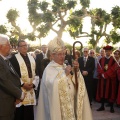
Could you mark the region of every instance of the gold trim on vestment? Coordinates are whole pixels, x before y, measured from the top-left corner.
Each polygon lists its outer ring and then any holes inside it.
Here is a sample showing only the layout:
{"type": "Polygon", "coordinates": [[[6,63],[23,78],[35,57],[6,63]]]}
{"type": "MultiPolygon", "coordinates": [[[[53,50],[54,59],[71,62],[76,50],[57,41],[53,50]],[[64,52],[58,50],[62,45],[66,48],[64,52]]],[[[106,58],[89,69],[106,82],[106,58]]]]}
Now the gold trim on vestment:
{"type": "MultiPolygon", "coordinates": [[[[31,84],[33,81],[35,77],[35,61],[33,57],[28,54],[28,57],[30,61],[31,65],[32,74],[32,78],[29,78],[28,71],[24,60],[20,54],[21,53],[19,53],[15,55],[18,61],[20,67],[21,75],[21,79],[22,83],[27,83],[31,84]]],[[[22,91],[25,92],[25,97],[22,103],[24,105],[35,105],[36,103],[36,101],[34,89],[29,90],[31,91],[26,91],[22,86],[22,91]]]]}
{"type": "MultiPolygon", "coordinates": [[[[85,86],[83,78],[80,74],[78,71],[78,88],[77,95],[76,100],[77,98],[77,103],[75,102],[76,103],[75,107],[76,105],[75,111],[71,103],[71,100],[68,87],[66,80],[67,76],[66,78],[65,74],[60,71],[57,76],[57,77],[59,81],[58,86],[59,92],[60,102],[61,110],[61,114],[63,119],[61,120],[82,120],[83,103],[85,92],[85,86]],[[76,114],[78,115],[75,115],[76,114]]],[[[71,80],[74,82],[75,80],[74,75],[71,80]]]]}

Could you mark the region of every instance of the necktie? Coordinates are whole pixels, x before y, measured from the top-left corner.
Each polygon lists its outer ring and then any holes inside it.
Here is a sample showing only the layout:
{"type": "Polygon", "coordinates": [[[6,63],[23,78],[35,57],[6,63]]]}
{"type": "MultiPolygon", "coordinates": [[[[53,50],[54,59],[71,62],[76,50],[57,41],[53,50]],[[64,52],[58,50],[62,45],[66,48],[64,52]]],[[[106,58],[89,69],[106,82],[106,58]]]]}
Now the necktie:
{"type": "Polygon", "coordinates": [[[15,74],[15,71],[12,66],[9,60],[5,60],[8,65],[13,73],[15,74]]]}
{"type": "Polygon", "coordinates": [[[87,58],[85,56],[84,59],[84,67],[86,67],[87,58]]]}

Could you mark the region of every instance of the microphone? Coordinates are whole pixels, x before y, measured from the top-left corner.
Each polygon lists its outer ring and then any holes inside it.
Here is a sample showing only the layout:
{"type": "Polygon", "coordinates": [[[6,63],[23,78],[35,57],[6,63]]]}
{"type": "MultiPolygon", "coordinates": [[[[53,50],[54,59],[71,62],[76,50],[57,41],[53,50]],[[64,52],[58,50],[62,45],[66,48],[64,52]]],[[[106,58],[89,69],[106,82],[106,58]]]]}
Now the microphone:
{"type": "MultiPolygon", "coordinates": [[[[68,61],[69,60],[65,60],[64,62],[67,66],[70,65],[68,61]]],[[[70,74],[73,75],[73,73],[74,72],[70,71],[70,74]]]]}

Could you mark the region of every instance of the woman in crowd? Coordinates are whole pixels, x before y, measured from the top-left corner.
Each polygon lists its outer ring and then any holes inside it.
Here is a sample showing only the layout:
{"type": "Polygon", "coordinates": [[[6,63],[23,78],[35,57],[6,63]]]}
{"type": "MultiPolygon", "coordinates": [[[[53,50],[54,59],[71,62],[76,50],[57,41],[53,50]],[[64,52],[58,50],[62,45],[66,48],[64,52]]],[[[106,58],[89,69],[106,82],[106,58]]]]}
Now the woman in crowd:
{"type": "Polygon", "coordinates": [[[119,105],[120,107],[120,50],[115,50],[114,53],[114,58],[116,62],[116,66],[117,74],[118,88],[117,97],[117,105],[119,105]]]}

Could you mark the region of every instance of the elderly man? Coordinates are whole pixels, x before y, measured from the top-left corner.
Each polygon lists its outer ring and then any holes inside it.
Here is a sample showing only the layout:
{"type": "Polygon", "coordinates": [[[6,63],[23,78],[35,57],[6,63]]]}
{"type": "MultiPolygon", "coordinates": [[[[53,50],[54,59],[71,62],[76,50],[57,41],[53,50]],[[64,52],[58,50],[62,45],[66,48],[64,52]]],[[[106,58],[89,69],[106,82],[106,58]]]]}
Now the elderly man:
{"type": "Polygon", "coordinates": [[[42,78],[40,90],[40,94],[38,102],[37,110],[36,115],[36,120],[81,120],[92,120],[91,110],[90,107],[86,89],[83,78],[79,70],[79,65],[77,61],[75,61],[73,62],[73,66],[77,68],[75,69],[78,69],[77,73],[78,83],[78,88],[76,92],[76,87],[75,76],[70,74],[70,72],[72,69],[70,65],[66,66],[64,63],[65,57],[65,52],[64,45],[63,41],[56,37],[51,41],[49,42],[48,47],[51,53],[51,56],[52,60],[45,69],[42,78]]]}
{"type": "Polygon", "coordinates": [[[99,51],[100,56],[98,56],[98,60],[99,60],[103,57],[105,57],[105,51],[102,47],[99,51]]]}
{"type": "Polygon", "coordinates": [[[19,42],[18,40],[18,53],[13,56],[10,60],[11,62],[18,74],[21,79],[21,85],[22,89],[26,94],[26,96],[24,100],[20,104],[15,107],[17,107],[16,109],[15,116],[15,120],[34,120],[34,117],[33,106],[36,105],[36,101],[34,89],[35,88],[37,87],[39,81],[39,77],[35,75],[37,74],[35,72],[36,64],[34,58],[29,54],[27,53],[28,49],[28,45],[27,44],[24,40],[20,40],[19,42]]]}
{"type": "Polygon", "coordinates": [[[99,77],[97,91],[97,95],[96,97],[97,101],[101,102],[101,107],[97,109],[97,111],[101,111],[105,110],[104,105],[105,101],[107,100],[110,104],[110,112],[113,113],[114,113],[113,103],[116,101],[116,88],[117,90],[116,81],[116,70],[114,69],[115,63],[115,61],[111,54],[112,54],[112,51],[113,47],[108,45],[102,48],[105,50],[106,56],[101,58],[98,65],[98,75],[99,77]]]}
{"type": "Polygon", "coordinates": [[[93,76],[95,65],[95,59],[94,58],[89,56],[89,49],[87,48],[83,48],[83,56],[81,56],[78,60],[78,61],[80,65],[80,70],[84,78],[86,87],[87,89],[89,99],[90,103],[91,106],[92,104],[93,90],[93,76]]]}
{"type": "MultiPolygon", "coordinates": [[[[22,94],[21,85],[20,87],[21,83],[20,85],[20,79],[18,75],[14,69],[11,65],[9,61],[6,58],[9,54],[11,46],[9,40],[9,38],[5,35],[0,34],[0,120],[14,120],[15,103],[16,98],[17,99],[21,99],[22,100],[24,98],[24,94],[22,94]]],[[[19,102],[21,100],[16,100],[19,102]]]]}

